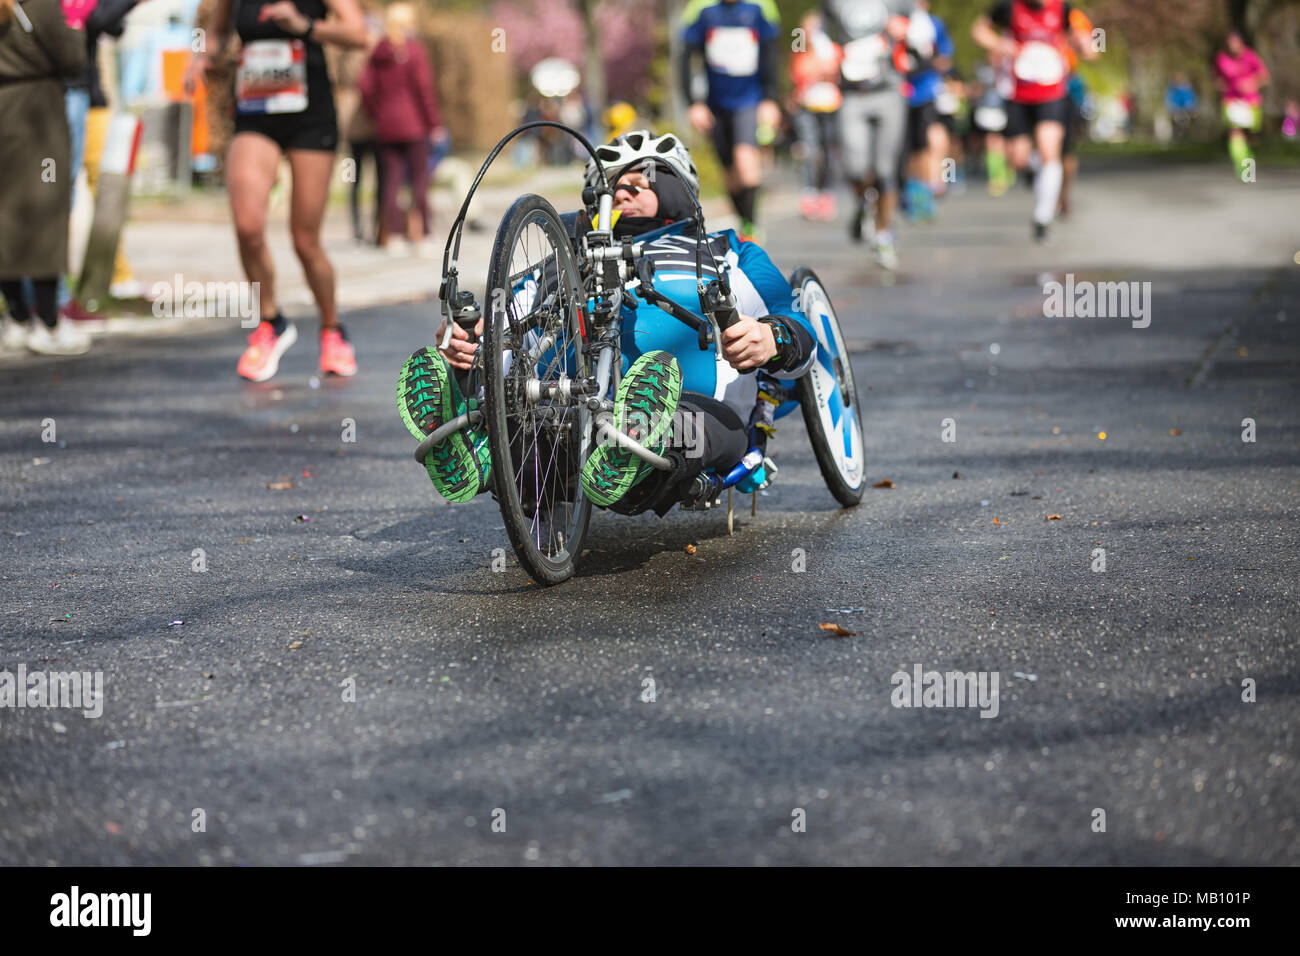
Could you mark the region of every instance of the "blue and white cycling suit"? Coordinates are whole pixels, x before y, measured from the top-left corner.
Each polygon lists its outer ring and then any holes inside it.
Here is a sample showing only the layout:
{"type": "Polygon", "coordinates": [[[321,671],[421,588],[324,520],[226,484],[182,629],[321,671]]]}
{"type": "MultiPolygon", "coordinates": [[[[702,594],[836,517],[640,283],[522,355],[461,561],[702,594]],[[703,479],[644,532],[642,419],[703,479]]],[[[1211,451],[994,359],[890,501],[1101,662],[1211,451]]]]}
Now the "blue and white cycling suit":
{"type": "MultiPolygon", "coordinates": [[[[639,300],[636,311],[624,307],[622,348],[625,368],[643,353],[662,349],[675,356],[683,372],[683,390],[723,402],[746,426],[757,401],[758,388],[756,374],[736,372],[722,357],[715,343],[708,351],[700,350],[696,331],[652,304],[639,300]]],[[[808,369],[815,357],[815,338],[807,319],[799,309],[794,289],[758,243],[742,241],[732,229],[708,234],[702,270],[706,281],[716,277],[713,259],[725,263],[739,313],[757,318],[772,316],[783,319],[796,341],[784,368],[766,367],[765,372],[779,379],[797,379],[808,369]]],[[[654,284],[656,291],[692,312],[700,312],[695,257],[697,239],[672,226],[645,236],[645,254],[655,265],[654,284]]]]}

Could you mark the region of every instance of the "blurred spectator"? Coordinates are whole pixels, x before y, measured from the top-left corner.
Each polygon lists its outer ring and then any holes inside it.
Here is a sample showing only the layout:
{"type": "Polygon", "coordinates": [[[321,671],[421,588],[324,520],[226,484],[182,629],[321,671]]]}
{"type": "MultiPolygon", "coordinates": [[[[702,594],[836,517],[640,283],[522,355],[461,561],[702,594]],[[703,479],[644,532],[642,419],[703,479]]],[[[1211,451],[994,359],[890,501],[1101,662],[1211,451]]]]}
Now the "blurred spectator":
{"type": "Polygon", "coordinates": [[[411,189],[411,208],[417,211],[422,225],[422,235],[415,238],[422,252],[429,251],[430,217],[428,199],[429,160],[433,139],[445,136],[437,106],[431,67],[424,49],[415,35],[415,10],[409,3],[399,2],[388,6],[385,16],[386,35],[374,49],[361,80],[362,102],[373,120],[383,171],[381,202],[388,235],[385,249],[395,255],[405,255],[408,249],[398,241],[406,233],[407,213],[398,203],[398,191],[404,182],[411,189]]]}
{"type": "Polygon", "coordinates": [[[65,82],[83,80],[86,63],[85,35],[69,26],[57,0],[0,0],[0,157],[0,283],[0,291],[5,297],[12,317],[4,322],[3,344],[10,349],[21,345],[44,354],[78,354],[89,349],[89,338],[58,313],[57,295],[58,277],[67,269],[72,170],[76,163],[64,95],[65,82]],[[31,322],[32,312],[21,288],[23,278],[32,280],[32,301],[41,322],[31,322]]]}
{"type": "Polygon", "coordinates": [[[1300,102],[1295,99],[1289,99],[1285,106],[1282,124],[1282,135],[1289,140],[1295,140],[1300,133],[1300,102]]]}
{"type": "Polygon", "coordinates": [[[1199,99],[1196,91],[1185,73],[1175,73],[1166,90],[1165,107],[1171,121],[1174,139],[1184,139],[1194,120],[1199,106],[1199,99]]]}
{"type": "MultiPolygon", "coordinates": [[[[120,37],[125,27],[125,18],[142,0],[99,0],[86,20],[87,78],[90,106],[86,119],[84,164],[89,187],[93,195],[98,191],[100,162],[110,125],[111,112],[100,77],[97,52],[101,36],[120,37]]],[[[122,299],[136,298],[144,293],[143,287],[135,278],[125,256],[123,245],[119,241],[109,291],[112,297],[122,299]]],[[[84,314],[76,302],[68,304],[67,312],[74,318],[84,314]]]]}
{"type": "Polygon", "coordinates": [[[382,208],[379,198],[383,192],[383,165],[380,160],[371,115],[361,102],[360,83],[370,57],[384,35],[383,20],[374,0],[362,0],[361,7],[365,18],[368,40],[366,48],[342,50],[338,55],[335,80],[335,96],[341,136],[348,144],[353,165],[349,204],[354,239],[358,242],[374,241],[378,245],[384,245],[382,208]],[[368,160],[374,166],[376,187],[375,202],[365,228],[362,223],[361,197],[363,167],[368,160]]]}

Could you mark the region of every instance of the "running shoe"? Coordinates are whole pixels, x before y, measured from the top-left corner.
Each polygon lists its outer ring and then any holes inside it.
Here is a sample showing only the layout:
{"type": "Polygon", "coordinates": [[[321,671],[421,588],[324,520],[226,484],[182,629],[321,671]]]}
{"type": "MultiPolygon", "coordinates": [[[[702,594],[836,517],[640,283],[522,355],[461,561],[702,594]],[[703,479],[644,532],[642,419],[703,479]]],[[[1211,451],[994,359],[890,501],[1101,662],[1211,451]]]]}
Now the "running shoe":
{"type": "Polygon", "coordinates": [[[833,193],[829,192],[822,192],[817,200],[817,206],[815,217],[821,221],[828,222],[834,221],[836,217],[836,201],[833,193]]]}
{"type": "Polygon", "coordinates": [[[882,233],[876,236],[872,244],[873,257],[880,267],[890,271],[897,269],[899,262],[897,253],[892,236],[886,233],[882,233]]]}
{"type": "MultiPolygon", "coordinates": [[[[403,365],[398,381],[396,395],[399,414],[412,437],[421,442],[443,424],[471,410],[478,404],[467,402],[461,393],[452,370],[444,357],[435,348],[425,347],[412,354],[403,365]]],[[[450,502],[468,501],[487,488],[491,472],[491,461],[486,434],[483,430],[467,426],[444,439],[431,449],[424,459],[426,470],[436,490],[450,502]]]]}
{"type": "Polygon", "coordinates": [[[340,328],[335,327],[321,330],[319,369],[322,374],[332,374],[344,377],[350,377],[356,374],[357,368],[354,349],[340,328]]]}
{"type": "Polygon", "coordinates": [[[45,355],[79,355],[89,351],[91,344],[90,336],[78,328],[64,316],[60,316],[54,328],[50,328],[36,318],[31,321],[31,327],[27,334],[26,345],[33,352],[45,355]]]}
{"type": "MultiPolygon", "coordinates": [[[[681,396],[682,378],[677,361],[669,352],[655,351],[644,354],[633,363],[619,385],[614,404],[614,420],[630,436],[652,451],[662,453],[681,396]]],[[[637,456],[608,441],[602,441],[591,453],[581,469],[581,484],[588,499],[598,506],[607,507],[619,501],[654,469],[637,456]]]]}
{"type": "Polygon", "coordinates": [[[10,316],[6,315],[0,318],[0,350],[7,351],[25,351],[28,334],[28,326],[19,322],[10,316]]]}
{"type": "Polygon", "coordinates": [[[261,321],[248,339],[248,344],[238,363],[237,374],[245,379],[256,382],[267,381],[276,374],[281,356],[297,341],[296,327],[291,323],[286,323],[284,331],[277,335],[271,321],[261,321]]]}
{"type": "Polygon", "coordinates": [[[820,206],[818,194],[805,192],[800,200],[799,209],[800,216],[806,220],[810,221],[814,221],[819,218],[820,206]]]}
{"type": "Polygon", "coordinates": [[[1050,236],[1048,224],[1036,222],[1032,222],[1032,233],[1034,241],[1040,244],[1048,243],[1050,236]]]}

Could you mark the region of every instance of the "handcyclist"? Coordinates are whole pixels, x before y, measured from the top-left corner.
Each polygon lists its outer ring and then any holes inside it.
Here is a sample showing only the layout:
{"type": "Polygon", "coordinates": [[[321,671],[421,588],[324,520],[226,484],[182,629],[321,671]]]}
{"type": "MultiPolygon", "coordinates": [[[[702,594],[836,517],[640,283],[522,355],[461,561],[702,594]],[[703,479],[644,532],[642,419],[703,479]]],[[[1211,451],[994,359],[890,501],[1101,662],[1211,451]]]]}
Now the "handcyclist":
{"type": "Polygon", "coordinates": [[[1009,157],[1015,170],[1025,170],[1029,165],[1031,145],[1037,148],[1041,163],[1034,180],[1035,205],[1032,220],[1032,234],[1037,241],[1046,241],[1050,225],[1056,214],[1063,177],[1062,146],[1069,114],[1067,90],[1068,64],[1066,46],[1073,41],[1084,59],[1096,58],[1090,37],[1075,31],[1070,22],[1073,5],[1065,0],[1001,0],[986,14],[981,14],[972,25],[972,36],[976,42],[1002,60],[1009,61],[1015,84],[1008,102],[1007,137],[1010,141],[1009,157]]]}
{"type": "MultiPolygon", "coordinates": [[[[597,446],[584,465],[581,480],[586,496],[595,504],[625,513],[653,510],[662,515],[686,495],[695,477],[705,470],[731,468],[749,448],[748,426],[761,401],[755,372],[762,369],[779,379],[797,379],[812,363],[817,345],[789,283],[758,244],[741,240],[732,229],[700,235],[670,225],[693,217],[699,177],[687,151],[673,133],[657,136],[640,129],[598,149],[611,183],[615,184],[614,238],[647,236],[643,254],[655,264],[654,288],[682,307],[698,313],[695,244],[705,242],[704,279],[717,275],[712,259],[727,263],[740,320],[722,332],[721,344],[702,352],[695,331],[648,301],[623,312],[622,342],[625,370],[614,404],[615,421],[631,421],[638,410],[646,427],[637,439],[673,462],[673,471],[655,471],[631,454],[606,443],[597,446]]],[[[455,325],[445,352],[422,348],[406,361],[398,382],[398,410],[412,436],[420,440],[467,409],[452,369],[470,370],[478,345],[455,325]]],[[[467,427],[439,444],[453,443],[440,457],[431,452],[424,462],[435,487],[448,500],[465,501],[487,488],[491,463],[483,432],[467,427]]],[[[598,182],[594,161],[587,168],[587,185],[598,182]]]]}
{"type": "Polygon", "coordinates": [[[850,237],[856,242],[863,241],[873,193],[875,197],[873,251],[877,264],[889,270],[897,267],[898,261],[891,227],[897,203],[897,182],[907,124],[907,104],[900,90],[905,53],[903,46],[915,0],[823,0],[823,16],[828,34],[843,48],[839,77],[844,99],[840,111],[840,138],[844,170],[858,200],[850,225],[850,237]]]}
{"type": "Polygon", "coordinates": [[[1223,105],[1223,118],[1229,132],[1229,151],[1237,176],[1241,177],[1245,165],[1253,156],[1249,137],[1259,132],[1262,124],[1261,89],[1271,81],[1269,71],[1256,52],[1246,45],[1239,33],[1233,32],[1226,38],[1226,49],[1218,53],[1215,60],[1215,73],[1223,105]]]}
{"type": "Polygon", "coordinates": [[[357,0],[218,0],[204,52],[197,53],[185,78],[188,90],[217,63],[233,26],[242,44],[237,74],[235,131],[226,156],[226,179],[241,261],[248,281],[259,285],[261,319],[237,365],[238,375],[252,381],[266,381],[276,373],[281,356],[297,340],[296,328],[281,315],[275,293],[275,270],[266,237],[268,202],[282,155],[288,158],[293,184],[289,222],[295,251],[302,265],[321,317],[319,370],[324,374],[354,375],[357,369],[354,350],[338,320],[334,269],[321,243],[321,230],[338,138],[338,126],[323,44],[360,49],[368,41],[365,23],[357,0]]]}
{"type": "Polygon", "coordinates": [[[762,178],[759,129],[774,130],[780,123],[780,110],[777,104],[777,64],[780,54],[780,19],[774,0],[693,0],[686,8],[681,21],[684,52],[678,63],[679,80],[685,101],[690,104],[689,121],[700,134],[710,134],[726,175],[726,187],[740,221],[740,234],[751,238],[757,235],[757,200],[762,178]],[[694,88],[692,65],[697,55],[704,57],[707,94],[701,97],[694,88]]]}

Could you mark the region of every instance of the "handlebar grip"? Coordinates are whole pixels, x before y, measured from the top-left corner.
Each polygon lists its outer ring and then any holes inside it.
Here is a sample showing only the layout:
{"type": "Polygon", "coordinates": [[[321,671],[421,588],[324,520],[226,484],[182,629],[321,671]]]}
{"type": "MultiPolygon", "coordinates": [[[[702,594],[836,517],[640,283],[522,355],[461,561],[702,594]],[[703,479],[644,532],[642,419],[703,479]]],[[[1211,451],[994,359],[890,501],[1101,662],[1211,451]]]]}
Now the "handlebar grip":
{"type": "Polygon", "coordinates": [[[469,340],[472,344],[477,341],[477,336],[475,330],[478,320],[478,316],[457,316],[455,321],[457,326],[466,331],[469,340]]]}

